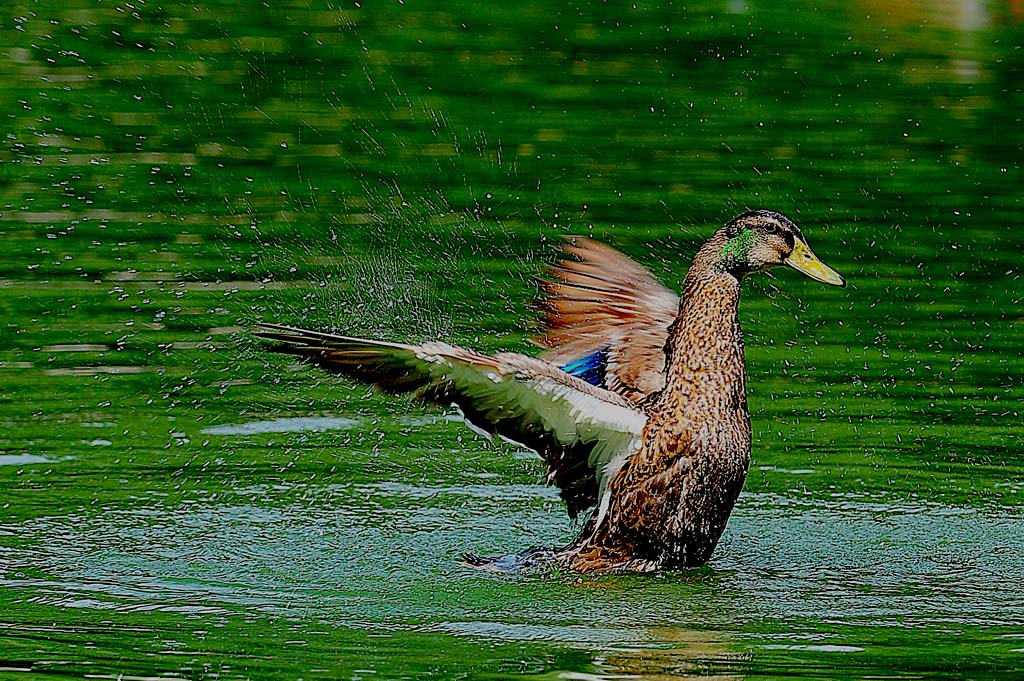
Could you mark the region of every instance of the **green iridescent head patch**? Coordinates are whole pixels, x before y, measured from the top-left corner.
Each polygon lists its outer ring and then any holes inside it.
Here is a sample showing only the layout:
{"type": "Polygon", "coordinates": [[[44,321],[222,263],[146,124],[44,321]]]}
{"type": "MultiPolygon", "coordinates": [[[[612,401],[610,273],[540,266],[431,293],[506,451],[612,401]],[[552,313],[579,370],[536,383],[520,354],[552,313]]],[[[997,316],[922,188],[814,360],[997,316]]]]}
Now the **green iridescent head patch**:
{"type": "Polygon", "coordinates": [[[737,235],[728,241],[723,247],[721,253],[723,260],[741,261],[746,260],[749,254],[753,243],[754,231],[750,229],[745,228],[737,235]]]}

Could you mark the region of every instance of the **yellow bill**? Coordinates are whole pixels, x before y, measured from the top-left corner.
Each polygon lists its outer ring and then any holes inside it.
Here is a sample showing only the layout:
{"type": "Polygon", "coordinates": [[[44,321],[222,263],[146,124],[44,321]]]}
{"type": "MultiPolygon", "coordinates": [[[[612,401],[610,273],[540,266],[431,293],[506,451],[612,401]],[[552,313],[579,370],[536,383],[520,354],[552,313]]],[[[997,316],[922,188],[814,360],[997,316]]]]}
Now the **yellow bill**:
{"type": "Polygon", "coordinates": [[[793,251],[784,261],[789,266],[815,280],[823,283],[840,286],[845,286],[845,280],[841,275],[820,260],[803,240],[799,238],[795,240],[793,251]]]}

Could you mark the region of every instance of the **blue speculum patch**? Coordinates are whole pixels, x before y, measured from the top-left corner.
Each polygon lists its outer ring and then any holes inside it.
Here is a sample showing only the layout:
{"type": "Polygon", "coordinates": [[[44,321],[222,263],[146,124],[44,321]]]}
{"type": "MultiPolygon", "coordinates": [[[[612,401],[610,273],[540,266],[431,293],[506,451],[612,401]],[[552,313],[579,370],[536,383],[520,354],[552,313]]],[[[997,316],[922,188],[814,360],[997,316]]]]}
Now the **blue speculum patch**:
{"type": "Polygon", "coordinates": [[[572,375],[582,379],[593,385],[600,386],[603,382],[607,364],[607,350],[602,350],[568,363],[559,368],[572,375]]]}

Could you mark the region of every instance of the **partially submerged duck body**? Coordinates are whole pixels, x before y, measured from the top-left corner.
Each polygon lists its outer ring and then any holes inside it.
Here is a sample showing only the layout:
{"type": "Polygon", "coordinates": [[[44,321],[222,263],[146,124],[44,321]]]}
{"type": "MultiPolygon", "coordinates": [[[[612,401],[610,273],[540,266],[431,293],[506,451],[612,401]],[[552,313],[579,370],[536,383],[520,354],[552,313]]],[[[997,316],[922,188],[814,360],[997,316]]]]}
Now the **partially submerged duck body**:
{"type": "MultiPolygon", "coordinates": [[[[796,225],[784,216],[767,210],[743,214],[718,230],[696,255],[678,299],[627,257],[588,239],[566,249],[580,260],[561,264],[549,286],[547,354],[539,359],[512,352],[489,356],[441,343],[409,345],[345,337],[277,325],[263,325],[259,336],[278,342],[274,350],[299,355],[324,368],[396,392],[416,391],[419,397],[444,406],[455,404],[472,425],[519,443],[539,453],[548,465],[548,480],[559,487],[571,517],[594,508],[574,542],[560,550],[532,553],[555,559],[562,567],[583,572],[647,571],[704,565],[711,557],[743,485],[751,454],[750,425],[746,402],[743,342],[737,314],[743,276],[784,263],[824,283],[843,285],[843,279],[814,256],[796,225]]],[[[501,566],[494,560],[469,558],[473,564],[501,566]]]]}

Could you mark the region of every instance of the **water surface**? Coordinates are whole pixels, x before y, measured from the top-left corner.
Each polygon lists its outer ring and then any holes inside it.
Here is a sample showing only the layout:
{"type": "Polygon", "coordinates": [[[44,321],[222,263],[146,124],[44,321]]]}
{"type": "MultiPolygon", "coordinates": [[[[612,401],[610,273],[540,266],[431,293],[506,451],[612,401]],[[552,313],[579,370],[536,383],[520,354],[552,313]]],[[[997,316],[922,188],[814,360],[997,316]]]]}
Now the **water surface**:
{"type": "Polygon", "coordinates": [[[456,2],[182,6],[71,1],[27,8],[8,25],[0,55],[5,132],[0,161],[0,676],[34,671],[63,677],[270,678],[1019,678],[1024,670],[1024,460],[1021,260],[1024,40],[1013,5],[936,2],[898,10],[869,3],[721,3],[577,6],[530,2],[495,6],[456,2]],[[379,395],[262,351],[246,331],[259,319],[406,340],[437,338],[486,350],[530,350],[538,276],[564,234],[592,234],[634,256],[677,291],[691,254],[720,223],[754,206],[781,210],[801,223],[814,250],[851,282],[839,291],[783,271],[747,281],[743,307],[755,449],[748,483],[710,566],[692,572],[654,576],[492,575],[458,566],[462,552],[497,553],[567,541],[575,530],[533,455],[482,440],[445,415],[379,395]]]}

